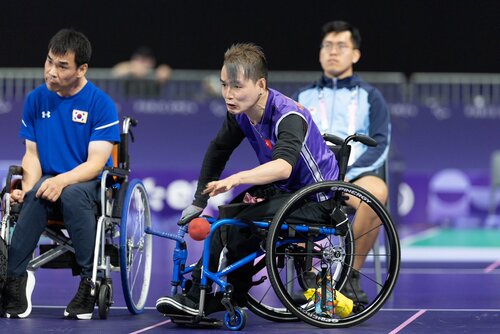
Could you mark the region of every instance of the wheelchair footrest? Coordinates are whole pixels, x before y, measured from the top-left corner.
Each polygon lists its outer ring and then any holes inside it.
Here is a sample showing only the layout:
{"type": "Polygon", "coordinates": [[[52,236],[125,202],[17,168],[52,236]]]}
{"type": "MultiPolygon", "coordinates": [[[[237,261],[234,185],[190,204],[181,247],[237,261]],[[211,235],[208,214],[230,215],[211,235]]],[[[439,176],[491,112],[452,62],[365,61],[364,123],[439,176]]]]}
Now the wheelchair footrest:
{"type": "MultiPolygon", "coordinates": [[[[79,275],[81,272],[81,267],[77,264],[75,256],[73,252],[68,251],[62,254],[61,254],[55,258],[45,263],[40,266],[41,268],[56,269],[72,269],[72,275],[75,276],[79,275]]],[[[45,253],[58,246],[58,245],[47,244],[43,245],[39,245],[40,253],[41,255],[45,253]]]]}
{"type": "Polygon", "coordinates": [[[214,318],[193,316],[189,315],[165,314],[166,317],[170,317],[173,323],[180,325],[196,328],[221,328],[223,325],[222,321],[214,318]]]}
{"type": "MultiPolygon", "coordinates": [[[[74,253],[70,251],[66,251],[66,252],[58,256],[50,261],[46,263],[41,266],[43,268],[53,268],[57,269],[66,268],[71,268],[78,267],[74,253]]],[[[57,245],[45,244],[47,245],[39,245],[40,255],[41,255],[59,246],[57,245]]]]}

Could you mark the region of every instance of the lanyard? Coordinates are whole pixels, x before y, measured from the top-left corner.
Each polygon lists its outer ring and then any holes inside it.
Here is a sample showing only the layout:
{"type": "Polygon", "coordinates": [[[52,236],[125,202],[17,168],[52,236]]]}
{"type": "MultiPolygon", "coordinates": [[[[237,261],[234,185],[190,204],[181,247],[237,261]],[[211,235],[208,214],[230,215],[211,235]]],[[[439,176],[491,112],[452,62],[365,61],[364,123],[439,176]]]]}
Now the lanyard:
{"type": "MultiPolygon", "coordinates": [[[[333,132],[333,114],[335,110],[335,101],[337,88],[336,85],[336,79],[332,79],[333,81],[333,94],[331,111],[330,115],[328,115],[324,93],[324,88],[321,89],[318,95],[319,102],[320,116],[321,127],[324,132],[333,132]]],[[[356,130],[357,112],[359,104],[359,86],[356,86],[356,90],[351,90],[351,94],[347,108],[347,121],[348,123],[347,134],[354,134],[356,130]]]]}

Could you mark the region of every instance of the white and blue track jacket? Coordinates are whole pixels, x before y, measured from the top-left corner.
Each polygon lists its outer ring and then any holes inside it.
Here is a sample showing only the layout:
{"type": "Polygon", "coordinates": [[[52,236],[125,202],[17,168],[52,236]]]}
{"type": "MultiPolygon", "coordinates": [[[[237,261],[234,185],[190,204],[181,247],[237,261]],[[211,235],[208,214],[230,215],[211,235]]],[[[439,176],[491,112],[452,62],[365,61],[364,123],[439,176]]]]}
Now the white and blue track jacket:
{"type": "Polygon", "coordinates": [[[344,79],[332,79],[323,75],[320,80],[302,89],[293,98],[307,108],[311,113],[314,120],[322,133],[330,133],[345,138],[353,133],[368,135],[377,141],[378,145],[374,147],[369,147],[361,143],[351,142],[352,149],[346,179],[351,180],[364,173],[375,171],[382,166],[388,155],[391,129],[390,114],[386,103],[380,91],[362,80],[359,76],[355,75],[344,79]]]}

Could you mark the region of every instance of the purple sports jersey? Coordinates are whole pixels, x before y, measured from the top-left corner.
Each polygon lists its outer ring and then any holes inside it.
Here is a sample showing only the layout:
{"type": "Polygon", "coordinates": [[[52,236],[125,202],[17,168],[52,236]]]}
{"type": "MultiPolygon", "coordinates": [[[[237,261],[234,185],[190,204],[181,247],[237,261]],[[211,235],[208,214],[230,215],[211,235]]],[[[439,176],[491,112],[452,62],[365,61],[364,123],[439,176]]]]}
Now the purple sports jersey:
{"type": "MultiPolygon", "coordinates": [[[[249,118],[244,114],[236,115],[235,117],[240,127],[245,134],[251,145],[255,151],[261,164],[267,163],[272,160],[272,147],[276,145],[278,128],[282,119],[288,115],[295,114],[303,118],[308,125],[304,143],[301,150],[299,158],[293,169],[289,178],[275,183],[281,190],[288,192],[294,192],[305,186],[321,181],[328,180],[336,180],[338,176],[338,168],[334,154],[327,146],[319,130],[311,118],[309,111],[296,102],[273,89],[269,89],[269,96],[261,123],[254,126],[250,123],[249,118]]],[[[327,198],[318,198],[318,200],[323,200],[327,198]]]]}

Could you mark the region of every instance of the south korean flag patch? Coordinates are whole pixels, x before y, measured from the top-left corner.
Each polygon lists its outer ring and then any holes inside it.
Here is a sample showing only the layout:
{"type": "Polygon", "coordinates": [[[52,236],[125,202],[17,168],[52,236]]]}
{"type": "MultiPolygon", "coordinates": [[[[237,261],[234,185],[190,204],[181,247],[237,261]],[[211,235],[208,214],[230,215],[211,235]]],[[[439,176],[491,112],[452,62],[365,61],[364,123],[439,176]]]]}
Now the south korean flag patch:
{"type": "Polygon", "coordinates": [[[74,108],[72,118],[73,122],[75,122],[85,124],[87,121],[88,116],[88,112],[75,109],[74,108]]]}

